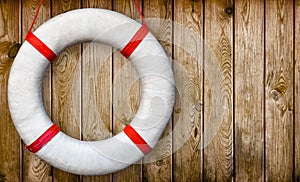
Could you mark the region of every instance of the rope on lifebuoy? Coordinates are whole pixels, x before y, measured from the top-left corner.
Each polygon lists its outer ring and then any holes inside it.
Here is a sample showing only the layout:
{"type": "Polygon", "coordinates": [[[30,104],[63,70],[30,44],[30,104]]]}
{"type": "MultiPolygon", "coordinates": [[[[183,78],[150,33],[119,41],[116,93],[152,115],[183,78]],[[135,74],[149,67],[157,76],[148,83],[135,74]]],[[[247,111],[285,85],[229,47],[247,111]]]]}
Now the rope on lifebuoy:
{"type": "Polygon", "coordinates": [[[56,124],[53,124],[49,129],[44,132],[41,136],[32,143],[29,146],[25,145],[28,150],[34,153],[38,152],[41,148],[49,142],[55,135],[59,133],[60,129],[56,124]]]}
{"type": "Polygon", "coordinates": [[[38,51],[50,62],[52,62],[56,59],[57,55],[45,44],[31,32],[28,32],[27,36],[26,36],[25,40],[28,42],[38,51]]]}
{"type": "Polygon", "coordinates": [[[126,134],[145,155],[149,153],[152,149],[142,137],[138,134],[134,128],[129,125],[127,125],[124,129],[125,134],[126,134]]]}

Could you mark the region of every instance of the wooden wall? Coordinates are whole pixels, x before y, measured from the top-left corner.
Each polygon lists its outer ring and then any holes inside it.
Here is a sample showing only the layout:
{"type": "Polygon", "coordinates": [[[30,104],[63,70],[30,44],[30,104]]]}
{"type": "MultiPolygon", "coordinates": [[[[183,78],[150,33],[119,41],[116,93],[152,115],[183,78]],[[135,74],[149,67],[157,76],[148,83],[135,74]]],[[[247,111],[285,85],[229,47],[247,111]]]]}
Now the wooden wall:
{"type": "MultiPolygon", "coordinates": [[[[300,60],[300,0],[172,0],[140,0],[146,18],[158,18],[165,21],[149,24],[154,35],[159,38],[167,54],[173,61],[177,92],[177,96],[173,115],[163,136],[164,140],[152,153],[139,162],[119,172],[102,176],[80,176],[64,172],[50,166],[25,149],[12,123],[7,104],[7,82],[10,68],[19,43],[23,42],[40,0],[0,0],[0,163],[0,181],[159,181],[300,181],[300,60]],[[209,119],[214,109],[213,83],[221,88],[217,96],[221,101],[222,114],[217,117],[217,121],[209,119]],[[205,130],[215,123],[220,123],[211,141],[203,149],[200,142],[205,140],[205,130]],[[214,69],[214,65],[209,62],[216,58],[219,69],[214,69]],[[215,74],[222,77],[208,77],[215,74]],[[154,160],[156,156],[164,156],[154,160]],[[188,138],[183,143],[182,138],[188,138]]],[[[129,123],[137,109],[139,102],[139,86],[136,74],[128,61],[110,47],[92,43],[86,43],[66,49],[49,68],[45,76],[43,86],[43,100],[48,113],[66,134],[81,140],[98,140],[110,137],[119,132],[129,123]]],[[[133,0],[56,0],[50,1],[46,0],[43,4],[34,29],[53,16],[74,9],[89,7],[110,9],[127,15],[135,19],[140,19],[133,0]]]]}

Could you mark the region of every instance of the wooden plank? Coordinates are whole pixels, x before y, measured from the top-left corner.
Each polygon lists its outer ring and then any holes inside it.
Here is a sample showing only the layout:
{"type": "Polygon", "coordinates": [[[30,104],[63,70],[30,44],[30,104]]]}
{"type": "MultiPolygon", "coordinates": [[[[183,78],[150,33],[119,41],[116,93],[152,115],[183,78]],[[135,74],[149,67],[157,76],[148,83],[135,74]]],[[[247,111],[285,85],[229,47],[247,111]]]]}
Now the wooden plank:
{"type": "Polygon", "coordinates": [[[0,1],[0,86],[0,103],[1,107],[0,112],[0,175],[0,181],[21,181],[22,179],[21,141],[19,137],[11,119],[8,107],[7,98],[7,85],[9,73],[10,68],[13,62],[13,58],[10,58],[9,55],[12,56],[16,54],[16,51],[10,52],[10,48],[16,43],[20,41],[20,2],[18,1],[0,1]]]}
{"type": "Polygon", "coordinates": [[[220,69],[222,77],[220,81],[215,78],[210,78],[210,80],[205,79],[204,90],[204,129],[212,126],[212,122],[221,122],[216,134],[204,150],[204,181],[231,181],[233,178],[233,63],[232,59],[233,43],[233,9],[231,0],[215,0],[211,1],[205,1],[205,24],[204,26],[205,30],[204,37],[206,45],[205,50],[205,71],[219,72],[219,70],[210,68],[211,64],[206,64],[216,58],[216,63],[220,69]],[[212,97],[219,97],[221,100],[223,109],[223,114],[220,113],[220,116],[212,119],[217,121],[210,121],[209,118],[211,113],[209,112],[215,109],[212,105],[212,97]],[[221,84],[221,89],[217,95],[212,95],[211,86],[210,84],[215,84],[217,83],[221,84]],[[213,54],[210,51],[210,47],[211,49],[213,54]]]}
{"type": "Polygon", "coordinates": [[[174,75],[176,83],[176,87],[178,92],[176,95],[176,102],[174,107],[173,128],[173,181],[202,181],[202,151],[200,147],[202,129],[202,112],[203,80],[202,59],[203,55],[202,36],[202,28],[203,24],[202,20],[203,14],[203,5],[201,1],[197,1],[175,0],[173,9],[174,23],[173,35],[174,43],[174,62],[174,75]]]}
{"type": "MultiPolygon", "coordinates": [[[[111,58],[112,51],[112,47],[104,45],[95,43],[83,43],[82,68],[82,139],[90,141],[91,140],[99,140],[111,137],[112,125],[112,56],[111,58]]],[[[112,2],[104,0],[99,1],[93,0],[83,0],[82,5],[85,8],[98,8],[111,9],[112,2]]],[[[83,181],[87,182],[90,181],[112,181],[112,174],[97,176],[83,176],[83,181]]]]}
{"type": "MultiPolygon", "coordinates": [[[[57,59],[53,64],[52,77],[52,118],[54,122],[58,124],[63,132],[74,138],[80,139],[81,135],[80,131],[81,129],[81,66],[80,57],[81,45],[75,45],[65,50],[61,53],[57,59]]],[[[70,10],[80,8],[80,0],[59,0],[57,1],[52,1],[52,15],[54,16],[70,10]]],[[[53,169],[53,181],[79,181],[80,177],[76,175],[62,171],[58,169],[53,169]]]]}
{"type": "MultiPolygon", "coordinates": [[[[23,181],[52,181],[51,166],[46,163],[35,155],[35,154],[30,152],[23,146],[23,181]]],[[[23,1],[22,2],[22,40],[24,40],[31,25],[36,12],[36,10],[40,3],[40,0],[23,1]]],[[[43,80],[43,100],[45,108],[49,116],[51,116],[51,66],[47,71],[43,80]]],[[[41,8],[35,24],[32,31],[34,31],[37,27],[50,18],[50,3],[48,2],[44,2],[41,8]]]]}
{"type": "Polygon", "coordinates": [[[266,181],[292,181],[293,161],[293,68],[293,1],[277,1],[267,0],[265,8],[266,32],[266,41],[265,45],[266,57],[265,86],[265,113],[266,111],[265,129],[266,165],[266,181]]]}
{"type": "MultiPolygon", "coordinates": [[[[130,123],[130,122],[138,108],[140,95],[139,86],[139,82],[134,79],[138,78],[136,73],[132,65],[118,52],[114,52],[113,57],[113,106],[113,133],[114,135],[122,131],[125,126],[130,123]]],[[[142,168],[139,161],[137,164],[134,164],[123,170],[113,174],[113,181],[141,181],[141,172],[142,168]]],[[[113,10],[119,12],[128,16],[134,19],[140,19],[140,16],[138,12],[134,1],[130,0],[113,0],[113,10]]]]}
{"type": "MultiPolygon", "coordinates": [[[[146,156],[143,161],[143,181],[172,181],[172,119],[168,125],[156,147],[153,150],[153,151],[146,156]]],[[[154,19],[151,21],[147,21],[149,27],[151,32],[156,38],[161,40],[160,42],[167,54],[170,59],[172,58],[172,3],[170,0],[163,2],[159,0],[151,1],[153,0],[143,0],[143,9],[144,7],[143,13],[146,19],[154,19]]]]}
{"type": "Polygon", "coordinates": [[[295,62],[294,73],[295,71],[294,80],[294,92],[295,90],[294,97],[294,106],[295,104],[294,110],[295,114],[295,118],[294,125],[295,123],[294,136],[294,144],[295,158],[294,179],[296,181],[300,181],[300,144],[299,146],[300,140],[300,134],[299,136],[300,130],[300,122],[299,124],[300,118],[300,0],[295,0],[295,28],[294,32],[295,38],[294,36],[295,44],[295,62]]]}
{"type": "Polygon", "coordinates": [[[264,106],[264,29],[264,0],[259,0],[251,1],[249,0],[235,1],[235,48],[234,52],[235,56],[234,68],[235,90],[235,134],[235,159],[236,163],[235,167],[236,181],[264,181],[264,112],[263,114],[264,106]]]}

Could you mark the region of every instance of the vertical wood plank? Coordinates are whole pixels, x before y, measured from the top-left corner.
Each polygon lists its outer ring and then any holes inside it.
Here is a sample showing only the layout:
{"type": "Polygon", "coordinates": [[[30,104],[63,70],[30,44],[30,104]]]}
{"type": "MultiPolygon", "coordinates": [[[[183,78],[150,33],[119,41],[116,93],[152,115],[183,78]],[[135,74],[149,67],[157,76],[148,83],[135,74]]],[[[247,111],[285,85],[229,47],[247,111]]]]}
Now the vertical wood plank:
{"type": "Polygon", "coordinates": [[[203,81],[202,58],[203,54],[202,39],[202,20],[203,14],[201,1],[174,0],[174,10],[173,14],[174,18],[174,33],[173,37],[174,41],[174,54],[174,74],[178,93],[176,95],[176,102],[174,108],[175,111],[173,119],[173,147],[174,151],[173,160],[173,177],[174,181],[202,181],[202,151],[200,148],[202,125],[202,111],[203,81]],[[177,125],[183,125],[176,131],[177,125]]]}
{"type": "Polygon", "coordinates": [[[300,134],[299,136],[300,130],[300,122],[299,124],[300,118],[300,0],[295,0],[295,34],[294,32],[295,38],[294,36],[295,44],[295,68],[294,66],[295,71],[294,80],[295,80],[294,84],[295,96],[294,105],[295,103],[295,119],[294,124],[295,122],[294,137],[294,144],[295,150],[294,148],[295,154],[295,160],[294,158],[295,166],[294,170],[295,172],[294,177],[295,181],[300,181],[300,144],[299,146],[300,140],[300,134]]]}
{"type": "MultiPolygon", "coordinates": [[[[51,166],[46,163],[34,154],[30,152],[23,146],[23,181],[52,181],[51,166]]],[[[22,3],[22,40],[24,40],[35,15],[36,10],[40,3],[40,0],[33,0],[29,1],[27,0],[23,0],[22,3]]],[[[43,81],[43,99],[44,105],[48,115],[51,116],[51,68],[50,66],[45,75],[43,81]]],[[[50,18],[50,3],[47,1],[43,3],[41,8],[35,24],[32,31],[33,31],[40,25],[50,18]]]]}
{"type": "Polygon", "coordinates": [[[266,3],[266,45],[266,55],[265,88],[266,118],[265,122],[266,130],[265,136],[266,140],[266,181],[292,181],[293,161],[293,81],[293,5],[293,1],[285,1],[281,0],[275,1],[267,0],[266,3]]]}
{"type": "Polygon", "coordinates": [[[20,1],[0,1],[0,86],[0,103],[1,107],[0,112],[0,175],[0,181],[21,181],[22,179],[21,141],[14,126],[10,116],[8,107],[7,98],[7,87],[9,72],[11,66],[13,62],[13,57],[10,57],[16,54],[16,51],[10,52],[11,49],[14,44],[15,43],[19,42],[20,34],[20,1]]]}
{"type": "MultiPolygon", "coordinates": [[[[81,135],[80,131],[81,127],[81,73],[80,54],[81,49],[79,44],[65,50],[61,53],[57,59],[53,64],[52,79],[52,118],[55,123],[58,124],[63,132],[74,138],[80,139],[81,135]]],[[[56,1],[52,1],[52,15],[54,16],[70,10],[80,8],[80,0],[58,0],[56,1]]],[[[53,181],[79,181],[80,177],[76,175],[65,172],[58,169],[53,169],[53,181]]]]}
{"type": "MultiPolygon", "coordinates": [[[[112,104],[111,100],[112,94],[112,56],[111,58],[112,51],[112,47],[95,43],[83,43],[82,68],[82,136],[83,140],[98,140],[105,139],[111,137],[112,127],[112,104]]],[[[104,0],[99,1],[95,0],[83,0],[82,4],[84,8],[98,8],[111,9],[112,2],[104,0]]],[[[112,180],[112,174],[97,176],[83,176],[83,182],[96,181],[107,181],[107,182],[112,180]]]]}
{"type": "MultiPolygon", "coordinates": [[[[172,181],[172,133],[171,135],[172,127],[172,121],[170,121],[165,131],[162,136],[160,141],[153,150],[152,152],[145,156],[143,167],[143,181],[172,181]],[[154,162],[148,163],[148,162],[152,161],[154,162]]],[[[172,58],[172,5],[172,1],[170,0],[163,1],[159,0],[151,1],[153,0],[143,0],[143,13],[146,19],[154,19],[154,21],[147,21],[148,25],[152,34],[158,39],[162,38],[164,41],[160,41],[169,58],[172,58]]]]}
{"type": "MultiPolygon", "coordinates": [[[[219,71],[209,68],[209,64],[206,65],[206,62],[211,61],[215,57],[222,73],[221,88],[219,97],[221,98],[224,110],[223,115],[215,119],[220,119],[221,125],[210,144],[204,149],[204,181],[231,181],[233,177],[233,63],[232,59],[233,43],[233,8],[231,0],[214,0],[212,1],[205,1],[205,26],[204,24],[205,31],[204,35],[206,45],[205,50],[205,63],[204,61],[205,70],[214,71],[219,71]],[[207,49],[210,47],[215,55],[212,55],[207,49]]],[[[212,105],[210,85],[216,83],[214,80],[205,80],[204,91],[204,128],[208,128],[211,123],[208,119],[210,115],[208,111],[213,110],[212,105]]]]}
{"type": "MultiPolygon", "coordinates": [[[[113,55],[113,105],[119,106],[121,107],[113,107],[113,133],[114,135],[122,131],[125,126],[130,123],[139,105],[140,92],[139,89],[139,84],[138,79],[136,82],[137,75],[131,63],[127,60],[117,51],[113,55]]],[[[142,175],[142,167],[139,162],[136,164],[134,164],[123,170],[113,174],[113,181],[141,181],[142,175]]],[[[138,12],[134,1],[130,0],[113,0],[113,10],[119,12],[128,16],[134,19],[140,19],[140,16],[138,12]]],[[[141,8],[142,6],[142,1],[139,1],[141,8]]]]}
{"type": "Polygon", "coordinates": [[[234,64],[235,94],[235,149],[235,156],[236,166],[235,170],[236,176],[236,181],[264,181],[264,111],[263,113],[264,107],[264,0],[258,0],[252,1],[248,0],[235,1],[235,60],[234,64]]]}

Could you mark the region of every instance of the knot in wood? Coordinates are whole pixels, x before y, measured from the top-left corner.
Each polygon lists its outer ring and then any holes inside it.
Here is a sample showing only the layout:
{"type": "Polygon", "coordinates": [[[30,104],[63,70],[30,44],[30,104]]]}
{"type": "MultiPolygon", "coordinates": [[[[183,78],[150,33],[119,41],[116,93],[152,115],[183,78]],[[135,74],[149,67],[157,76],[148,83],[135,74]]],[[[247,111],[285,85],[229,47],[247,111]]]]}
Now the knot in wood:
{"type": "Polygon", "coordinates": [[[21,44],[19,43],[13,43],[9,48],[8,53],[8,57],[11,58],[15,58],[21,46],[21,44]]]}
{"type": "Polygon", "coordinates": [[[163,160],[157,160],[156,163],[157,166],[162,166],[163,164],[163,160]]]}
{"type": "Polygon", "coordinates": [[[179,109],[175,109],[174,111],[177,115],[178,114],[181,112],[181,108],[177,108],[179,109]]]}
{"type": "Polygon", "coordinates": [[[233,7],[231,6],[227,7],[224,9],[224,11],[225,13],[229,15],[231,15],[233,12],[233,7]]]}
{"type": "Polygon", "coordinates": [[[276,90],[272,90],[271,93],[271,97],[276,101],[278,101],[280,96],[280,93],[276,90]]]}
{"type": "Polygon", "coordinates": [[[6,181],[5,176],[4,174],[0,173],[0,182],[2,182],[6,181]]]}
{"type": "Polygon", "coordinates": [[[200,112],[202,107],[202,104],[199,100],[195,105],[195,109],[199,112],[200,112]]]}

